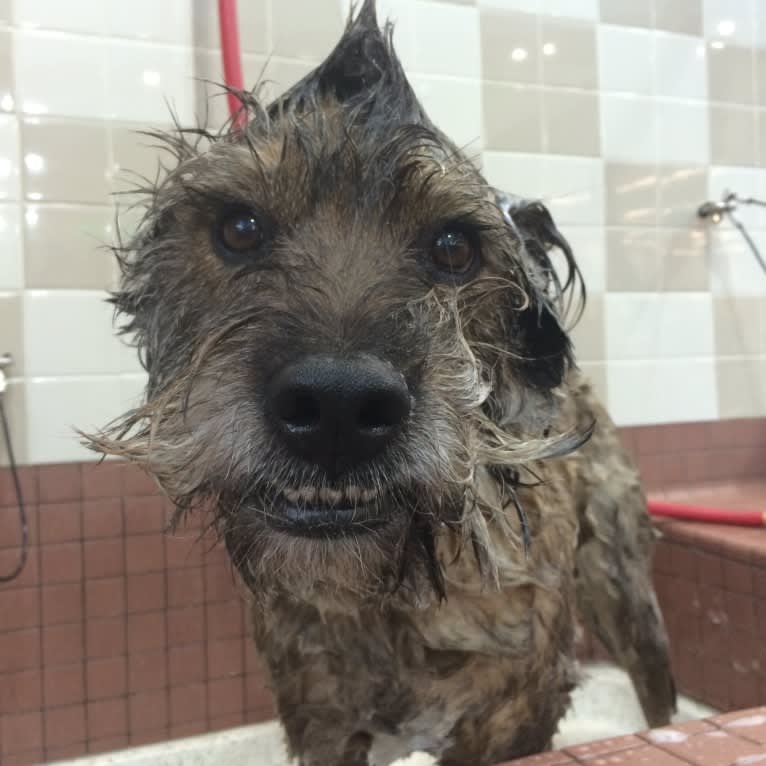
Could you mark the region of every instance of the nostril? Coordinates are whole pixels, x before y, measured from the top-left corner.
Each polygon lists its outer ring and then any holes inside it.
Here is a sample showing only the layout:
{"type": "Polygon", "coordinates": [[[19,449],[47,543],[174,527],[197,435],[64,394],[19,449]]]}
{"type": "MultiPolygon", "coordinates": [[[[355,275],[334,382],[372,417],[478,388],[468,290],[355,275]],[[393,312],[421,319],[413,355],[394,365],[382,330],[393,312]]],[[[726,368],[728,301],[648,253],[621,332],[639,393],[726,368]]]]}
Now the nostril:
{"type": "Polygon", "coordinates": [[[295,430],[306,430],[318,427],[320,423],[320,403],[318,398],[310,392],[300,391],[287,391],[278,396],[276,404],[278,417],[285,425],[295,430]]]}
{"type": "Polygon", "coordinates": [[[370,396],[362,403],[357,415],[357,427],[363,431],[380,431],[389,430],[398,426],[405,420],[409,411],[409,400],[407,395],[403,393],[383,393],[370,396]]]}

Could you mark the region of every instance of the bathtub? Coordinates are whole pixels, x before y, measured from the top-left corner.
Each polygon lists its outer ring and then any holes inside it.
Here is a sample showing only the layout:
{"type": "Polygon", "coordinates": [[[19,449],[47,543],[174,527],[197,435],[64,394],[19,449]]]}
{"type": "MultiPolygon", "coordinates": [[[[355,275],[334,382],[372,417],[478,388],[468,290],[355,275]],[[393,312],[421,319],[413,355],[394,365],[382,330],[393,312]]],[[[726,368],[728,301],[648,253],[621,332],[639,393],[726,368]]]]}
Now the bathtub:
{"type": "MultiPolygon", "coordinates": [[[[58,766],[174,766],[287,766],[288,762],[282,740],[282,730],[277,722],[268,722],[169,742],[105,754],[58,762],[58,766]]],[[[573,694],[573,704],[568,714],[562,721],[554,743],[556,749],[600,739],[632,733],[646,728],[638,701],[626,674],[608,663],[593,663],[584,667],[584,681],[573,694]]],[[[685,697],[680,697],[675,723],[714,715],[716,711],[685,697]]],[[[398,766],[429,766],[435,762],[429,756],[417,754],[405,760],[396,762],[398,766]]]]}

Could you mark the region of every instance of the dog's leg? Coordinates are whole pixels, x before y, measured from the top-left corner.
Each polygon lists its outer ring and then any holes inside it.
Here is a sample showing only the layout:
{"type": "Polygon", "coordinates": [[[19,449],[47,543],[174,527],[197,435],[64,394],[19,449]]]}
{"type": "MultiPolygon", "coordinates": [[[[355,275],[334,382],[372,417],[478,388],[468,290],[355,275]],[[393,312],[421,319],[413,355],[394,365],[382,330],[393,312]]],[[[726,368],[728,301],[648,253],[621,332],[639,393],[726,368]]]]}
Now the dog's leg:
{"type": "Polygon", "coordinates": [[[670,666],[667,634],[652,585],[650,557],[652,530],[642,493],[637,482],[622,486],[619,493],[612,494],[608,483],[594,492],[581,520],[581,544],[577,553],[577,586],[578,608],[588,627],[605,646],[619,665],[630,675],[649,725],[654,727],[668,724],[676,706],[676,693],[670,666]]]}

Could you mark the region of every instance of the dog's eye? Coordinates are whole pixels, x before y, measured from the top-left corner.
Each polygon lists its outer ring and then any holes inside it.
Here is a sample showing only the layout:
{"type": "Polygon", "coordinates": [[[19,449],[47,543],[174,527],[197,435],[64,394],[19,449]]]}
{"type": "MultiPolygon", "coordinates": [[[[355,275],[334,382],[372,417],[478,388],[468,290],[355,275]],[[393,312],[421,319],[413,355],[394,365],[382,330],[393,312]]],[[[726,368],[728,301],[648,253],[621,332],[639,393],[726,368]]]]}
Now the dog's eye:
{"type": "Polygon", "coordinates": [[[430,250],[430,257],[433,263],[439,271],[449,275],[453,278],[459,279],[470,275],[478,261],[478,253],[476,244],[468,234],[457,229],[445,229],[434,238],[430,250]]]}
{"type": "Polygon", "coordinates": [[[253,255],[264,242],[264,231],[257,217],[252,211],[245,209],[226,210],[219,218],[216,224],[213,239],[219,254],[225,258],[253,255]]]}

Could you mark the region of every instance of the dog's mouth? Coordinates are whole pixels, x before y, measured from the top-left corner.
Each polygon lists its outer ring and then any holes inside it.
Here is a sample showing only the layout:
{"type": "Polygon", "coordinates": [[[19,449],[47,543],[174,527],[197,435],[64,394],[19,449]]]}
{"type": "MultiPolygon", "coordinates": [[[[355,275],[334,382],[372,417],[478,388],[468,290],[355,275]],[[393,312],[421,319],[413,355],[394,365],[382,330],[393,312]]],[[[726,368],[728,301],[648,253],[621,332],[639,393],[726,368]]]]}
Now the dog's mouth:
{"type": "Polygon", "coordinates": [[[283,490],[277,495],[272,512],[266,516],[268,523],[277,530],[300,537],[328,538],[367,534],[389,523],[390,516],[384,512],[384,495],[379,492],[351,486],[343,489],[305,487],[283,490]]]}

